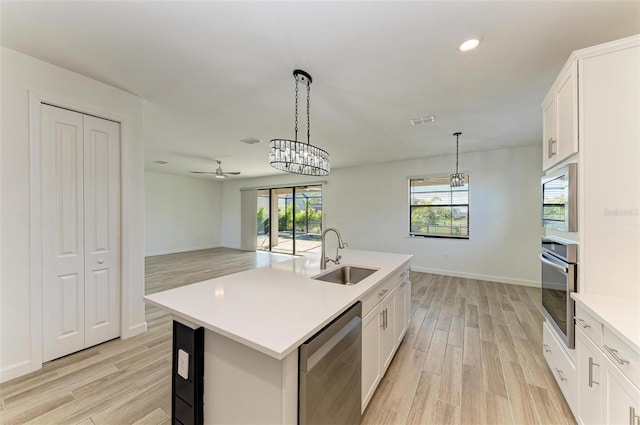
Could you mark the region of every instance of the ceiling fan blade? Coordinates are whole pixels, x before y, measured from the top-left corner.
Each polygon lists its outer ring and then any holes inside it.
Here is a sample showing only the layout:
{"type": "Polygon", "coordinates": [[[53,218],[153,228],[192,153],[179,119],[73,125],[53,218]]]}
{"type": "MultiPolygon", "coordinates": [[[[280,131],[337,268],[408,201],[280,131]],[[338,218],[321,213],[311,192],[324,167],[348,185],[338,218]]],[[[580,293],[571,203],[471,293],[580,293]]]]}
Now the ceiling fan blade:
{"type": "Polygon", "coordinates": [[[190,173],[199,174],[216,174],[216,172],[197,171],[189,171],[190,173]]]}
{"type": "Polygon", "coordinates": [[[238,171],[239,172],[224,172],[221,174],[230,175],[239,175],[242,173],[238,171]]]}

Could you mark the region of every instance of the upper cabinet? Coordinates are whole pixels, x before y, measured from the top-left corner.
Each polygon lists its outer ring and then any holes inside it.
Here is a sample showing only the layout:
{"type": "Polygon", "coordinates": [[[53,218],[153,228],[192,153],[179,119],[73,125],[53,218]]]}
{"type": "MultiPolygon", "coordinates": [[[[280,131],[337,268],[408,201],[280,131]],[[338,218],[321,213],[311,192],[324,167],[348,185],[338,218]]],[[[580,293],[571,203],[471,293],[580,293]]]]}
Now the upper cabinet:
{"type": "Polygon", "coordinates": [[[578,121],[577,117],[578,107],[578,92],[577,64],[576,60],[570,60],[564,68],[545,98],[543,105],[543,170],[547,170],[578,152],[578,121]]]}
{"type": "Polygon", "coordinates": [[[543,121],[543,170],[547,171],[567,162],[577,163],[577,220],[579,227],[571,238],[577,238],[580,245],[578,252],[578,292],[636,299],[640,300],[640,269],[637,265],[640,252],[640,34],[573,52],[542,103],[543,121]]]}

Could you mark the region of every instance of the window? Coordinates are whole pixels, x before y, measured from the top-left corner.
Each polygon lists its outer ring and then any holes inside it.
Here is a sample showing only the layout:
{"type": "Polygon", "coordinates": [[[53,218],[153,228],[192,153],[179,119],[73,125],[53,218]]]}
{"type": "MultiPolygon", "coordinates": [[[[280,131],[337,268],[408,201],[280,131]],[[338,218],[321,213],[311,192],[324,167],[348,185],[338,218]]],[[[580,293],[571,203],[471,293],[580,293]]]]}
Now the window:
{"type": "Polygon", "coordinates": [[[469,239],[469,175],[465,174],[465,184],[460,187],[450,187],[450,176],[443,176],[416,178],[409,178],[410,216],[410,226],[409,233],[413,236],[444,237],[469,239]]]}

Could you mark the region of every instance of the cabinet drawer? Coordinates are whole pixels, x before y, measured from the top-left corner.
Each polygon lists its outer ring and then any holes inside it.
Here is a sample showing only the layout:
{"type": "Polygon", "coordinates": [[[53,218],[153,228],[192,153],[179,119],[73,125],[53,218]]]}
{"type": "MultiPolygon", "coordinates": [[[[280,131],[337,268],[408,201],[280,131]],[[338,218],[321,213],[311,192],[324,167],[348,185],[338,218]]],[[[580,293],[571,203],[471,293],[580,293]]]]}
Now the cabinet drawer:
{"type": "Polygon", "coordinates": [[[575,371],[575,366],[573,362],[562,347],[562,343],[554,334],[554,332],[545,321],[543,328],[543,348],[544,356],[553,375],[562,391],[563,394],[572,411],[575,412],[575,380],[576,376],[575,371]]]}
{"type": "Polygon", "coordinates": [[[362,298],[362,313],[364,317],[369,311],[390,294],[395,287],[405,280],[409,278],[410,271],[408,262],[406,262],[399,267],[380,283],[362,298]]]}
{"type": "Polygon", "coordinates": [[[388,277],[379,284],[363,297],[362,302],[362,312],[363,316],[369,313],[373,307],[374,307],[392,292],[393,288],[398,285],[400,272],[395,272],[390,276],[388,277]]]}
{"type": "Polygon", "coordinates": [[[576,323],[576,327],[581,329],[598,347],[602,347],[602,324],[588,312],[578,303],[576,303],[575,317],[576,323]]]}
{"type": "Polygon", "coordinates": [[[618,367],[627,378],[637,386],[640,387],[640,353],[634,350],[625,342],[611,331],[605,327],[604,332],[604,338],[602,346],[603,351],[608,358],[618,367]]]}

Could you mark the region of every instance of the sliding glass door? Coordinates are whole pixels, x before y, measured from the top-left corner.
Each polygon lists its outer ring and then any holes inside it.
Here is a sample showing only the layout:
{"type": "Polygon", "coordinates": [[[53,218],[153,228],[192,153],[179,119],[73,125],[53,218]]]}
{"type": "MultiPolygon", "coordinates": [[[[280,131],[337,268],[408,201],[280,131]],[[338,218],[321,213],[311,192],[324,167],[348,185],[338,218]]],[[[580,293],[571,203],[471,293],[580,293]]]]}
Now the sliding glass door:
{"type": "Polygon", "coordinates": [[[257,242],[256,246],[258,250],[263,250],[270,251],[270,236],[271,232],[270,229],[271,225],[270,220],[271,215],[270,200],[270,189],[264,190],[257,190],[257,242]]]}
{"type": "Polygon", "coordinates": [[[322,218],[322,188],[319,184],[311,186],[302,186],[262,189],[257,191],[257,249],[262,250],[293,255],[301,255],[312,252],[319,252],[321,248],[322,218]]]}

